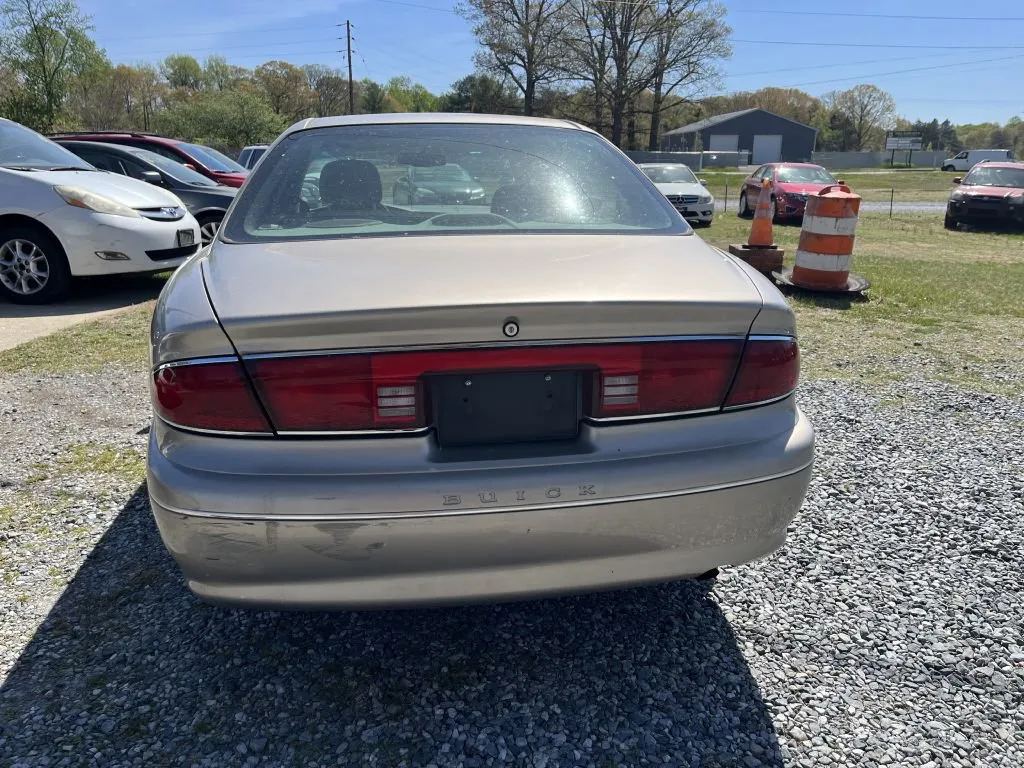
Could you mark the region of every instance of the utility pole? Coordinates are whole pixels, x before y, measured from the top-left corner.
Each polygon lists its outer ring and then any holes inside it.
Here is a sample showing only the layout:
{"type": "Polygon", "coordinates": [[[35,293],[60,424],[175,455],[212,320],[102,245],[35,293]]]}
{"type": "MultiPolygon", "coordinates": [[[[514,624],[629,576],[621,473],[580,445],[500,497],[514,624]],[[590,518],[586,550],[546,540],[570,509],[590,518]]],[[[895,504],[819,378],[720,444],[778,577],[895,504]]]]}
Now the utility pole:
{"type": "Polygon", "coordinates": [[[352,67],[351,25],[349,20],[346,20],[346,35],[347,43],[346,47],[348,76],[348,115],[354,115],[354,89],[352,67]]]}

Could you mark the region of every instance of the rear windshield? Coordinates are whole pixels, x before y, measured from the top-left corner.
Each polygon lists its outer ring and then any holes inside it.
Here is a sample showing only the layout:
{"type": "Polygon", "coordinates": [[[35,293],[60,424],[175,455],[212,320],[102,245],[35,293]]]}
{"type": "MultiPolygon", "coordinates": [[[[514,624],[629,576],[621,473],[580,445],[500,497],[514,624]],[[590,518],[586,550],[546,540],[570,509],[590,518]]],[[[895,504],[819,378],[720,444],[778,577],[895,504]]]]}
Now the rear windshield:
{"type": "Polygon", "coordinates": [[[792,183],[836,184],[836,179],[823,168],[817,167],[790,167],[784,166],[777,169],[777,180],[781,182],[792,183]]]}
{"type": "Polygon", "coordinates": [[[297,132],[268,152],[245,186],[221,236],[235,242],[477,232],[543,231],[552,232],[687,233],[690,227],[634,165],[596,134],[573,129],[518,125],[421,123],[327,127],[297,132]]]}
{"type": "Polygon", "coordinates": [[[202,145],[182,143],[178,146],[209,169],[220,172],[244,172],[245,168],[235,161],[216,150],[202,145]]]}
{"type": "Polygon", "coordinates": [[[995,167],[975,166],[965,178],[964,183],[970,185],[991,186],[1013,188],[1024,188],[1024,169],[1015,168],[995,167]]]}

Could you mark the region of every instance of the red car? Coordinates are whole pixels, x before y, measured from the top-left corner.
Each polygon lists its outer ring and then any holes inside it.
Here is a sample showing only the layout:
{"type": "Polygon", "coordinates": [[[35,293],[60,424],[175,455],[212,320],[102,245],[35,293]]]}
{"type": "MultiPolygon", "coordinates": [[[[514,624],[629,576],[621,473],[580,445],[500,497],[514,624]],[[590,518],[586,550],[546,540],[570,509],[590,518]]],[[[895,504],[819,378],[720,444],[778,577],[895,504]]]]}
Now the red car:
{"type": "Polygon", "coordinates": [[[798,219],[803,217],[808,194],[815,193],[829,185],[841,184],[843,180],[837,180],[824,168],[818,165],[803,163],[772,163],[763,165],[744,181],[739,200],[739,216],[748,217],[753,216],[764,178],[771,182],[771,208],[773,220],[798,219]]]}
{"type": "Polygon", "coordinates": [[[958,185],[951,195],[947,204],[944,225],[946,229],[956,230],[961,223],[978,226],[991,226],[1006,225],[1015,228],[1024,228],[1024,162],[992,162],[982,161],[971,168],[964,179],[954,178],[954,183],[958,185]]]}
{"type": "Polygon", "coordinates": [[[66,133],[51,135],[50,139],[73,139],[77,141],[95,141],[147,149],[184,165],[219,183],[233,187],[241,187],[248,174],[247,170],[240,164],[214,149],[206,146],[162,137],[147,133],[94,131],[79,133],[66,133]]]}

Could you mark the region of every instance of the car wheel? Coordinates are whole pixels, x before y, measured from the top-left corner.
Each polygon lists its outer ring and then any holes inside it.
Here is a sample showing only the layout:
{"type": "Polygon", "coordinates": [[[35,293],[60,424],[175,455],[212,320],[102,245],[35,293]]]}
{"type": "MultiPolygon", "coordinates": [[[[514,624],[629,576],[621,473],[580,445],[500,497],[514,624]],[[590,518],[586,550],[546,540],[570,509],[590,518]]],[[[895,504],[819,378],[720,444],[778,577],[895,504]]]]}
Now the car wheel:
{"type": "Polygon", "coordinates": [[[773,197],[771,197],[769,207],[770,214],[770,218],[773,223],[777,223],[777,210],[776,199],[773,197]]]}
{"type": "Polygon", "coordinates": [[[944,218],[944,228],[947,230],[956,231],[958,228],[958,223],[955,218],[954,218],[947,213],[944,218]]]}
{"type": "Polygon", "coordinates": [[[67,296],[71,283],[71,274],[66,255],[59,241],[41,227],[24,226],[0,230],[0,293],[11,302],[21,304],[44,304],[60,300],[67,296]]]}
{"type": "Polygon", "coordinates": [[[740,192],[739,201],[738,216],[742,218],[748,218],[751,214],[748,204],[746,190],[740,192]]]}
{"type": "Polygon", "coordinates": [[[221,225],[224,213],[202,215],[198,220],[200,227],[201,246],[206,248],[215,238],[221,225]]]}
{"type": "Polygon", "coordinates": [[[942,171],[946,172],[950,172],[955,170],[954,166],[950,165],[947,165],[942,167],[942,171]]]}

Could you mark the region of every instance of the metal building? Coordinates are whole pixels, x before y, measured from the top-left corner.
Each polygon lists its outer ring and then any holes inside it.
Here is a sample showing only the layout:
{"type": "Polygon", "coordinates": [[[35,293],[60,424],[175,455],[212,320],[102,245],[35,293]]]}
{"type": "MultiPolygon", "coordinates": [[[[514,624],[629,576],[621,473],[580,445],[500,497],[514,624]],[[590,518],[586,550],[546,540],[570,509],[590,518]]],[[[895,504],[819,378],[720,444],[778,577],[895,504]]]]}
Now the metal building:
{"type": "Polygon", "coordinates": [[[817,129],[789,119],[763,109],[753,108],[710,117],[663,133],[660,139],[662,151],[696,151],[698,134],[702,150],[714,152],[749,152],[749,164],[757,165],[770,162],[810,162],[816,143],[817,129]]]}

